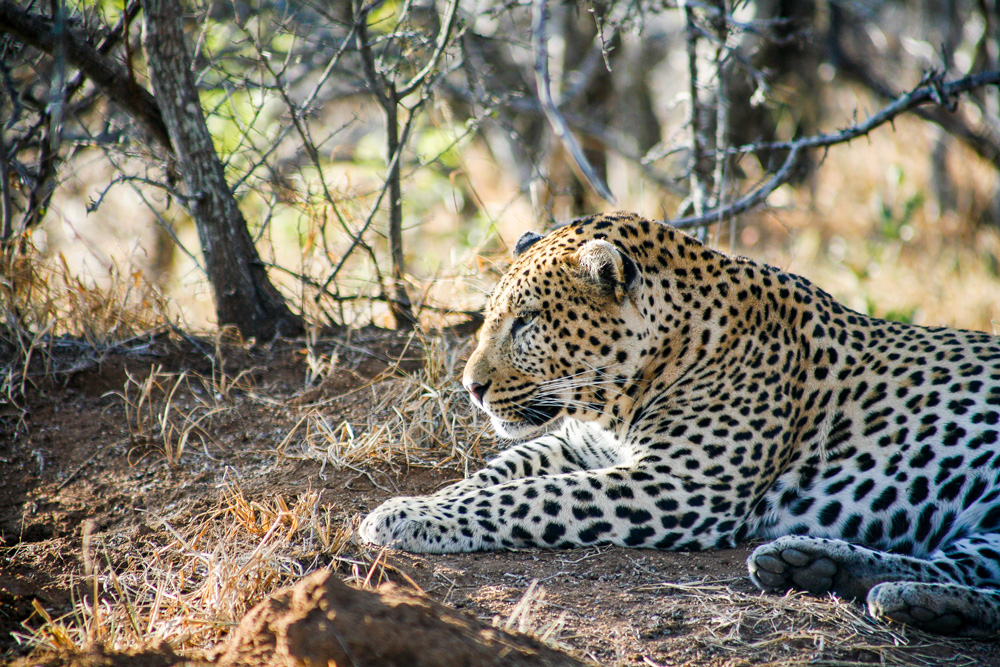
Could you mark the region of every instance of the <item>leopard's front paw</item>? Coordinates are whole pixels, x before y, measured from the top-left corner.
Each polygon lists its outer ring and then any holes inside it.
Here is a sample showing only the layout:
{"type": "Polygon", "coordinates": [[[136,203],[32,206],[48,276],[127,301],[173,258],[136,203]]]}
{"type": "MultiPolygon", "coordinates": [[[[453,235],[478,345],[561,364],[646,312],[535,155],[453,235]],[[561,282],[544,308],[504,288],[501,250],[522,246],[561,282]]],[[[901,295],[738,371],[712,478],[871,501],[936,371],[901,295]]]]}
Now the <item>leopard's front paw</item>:
{"type": "Polygon", "coordinates": [[[395,498],[385,502],[365,517],[360,526],[358,531],[362,540],[373,545],[395,548],[405,548],[404,544],[414,531],[415,523],[410,514],[415,514],[415,508],[411,507],[412,498],[395,498]]]}
{"type": "Polygon", "coordinates": [[[420,498],[401,497],[386,501],[367,516],[362,522],[358,531],[362,540],[370,544],[414,552],[439,553],[471,550],[461,546],[458,542],[457,526],[452,525],[446,517],[435,516],[433,508],[420,498]]]}

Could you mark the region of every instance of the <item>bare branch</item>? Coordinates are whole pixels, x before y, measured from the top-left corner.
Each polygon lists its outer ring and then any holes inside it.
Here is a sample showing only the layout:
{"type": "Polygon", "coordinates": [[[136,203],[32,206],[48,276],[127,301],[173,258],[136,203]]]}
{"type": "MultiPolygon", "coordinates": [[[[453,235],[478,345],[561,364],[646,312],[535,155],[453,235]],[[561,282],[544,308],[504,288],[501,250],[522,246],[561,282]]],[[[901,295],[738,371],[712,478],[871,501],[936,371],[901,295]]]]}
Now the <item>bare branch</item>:
{"type": "MultiPolygon", "coordinates": [[[[96,52],[104,56],[109,55],[116,45],[120,42],[126,47],[126,60],[127,68],[126,75],[130,81],[134,81],[135,77],[131,70],[130,47],[128,36],[130,24],[138,14],[141,8],[140,0],[129,0],[123,9],[115,26],[102,36],[95,48],[96,52]]],[[[65,95],[67,101],[72,98],[82,85],[86,77],[83,70],[79,70],[67,83],[65,95]]]]}
{"type": "MultiPolygon", "coordinates": [[[[985,113],[983,129],[978,131],[959,115],[951,114],[946,104],[940,107],[916,109],[915,113],[923,119],[937,125],[971,149],[978,155],[1000,169],[1000,137],[998,133],[1000,125],[991,114],[985,113]]],[[[894,99],[895,94],[887,84],[878,80],[864,67],[859,63],[843,57],[837,71],[854,80],[858,81],[884,99],[894,99]]]]}
{"type": "MultiPolygon", "coordinates": [[[[341,42],[339,47],[330,59],[322,73],[310,92],[302,103],[298,105],[300,116],[305,117],[312,113],[319,97],[320,92],[331,77],[337,64],[354,40],[359,23],[355,21],[341,42]]],[[[284,126],[279,134],[273,140],[267,150],[263,152],[259,160],[250,165],[246,172],[233,186],[233,192],[244,183],[246,179],[260,167],[282,143],[287,136],[292,132],[295,126],[293,124],[284,126]]]]}
{"type": "Polygon", "coordinates": [[[159,181],[135,175],[121,174],[110,181],[101,191],[96,199],[91,198],[86,207],[87,213],[92,213],[98,210],[108,193],[117,185],[123,183],[139,183],[160,189],[168,193],[172,197],[180,202],[186,207],[190,201],[197,198],[197,194],[193,195],[186,194],[159,181]]]}
{"type": "MultiPolygon", "coordinates": [[[[391,312],[398,328],[411,328],[417,321],[412,309],[403,278],[405,271],[405,259],[402,236],[402,192],[400,178],[400,157],[406,144],[406,134],[401,140],[399,132],[399,106],[401,97],[394,83],[381,68],[376,69],[377,64],[367,37],[368,13],[360,10],[357,15],[359,46],[364,74],[375,96],[385,115],[386,123],[386,149],[389,166],[384,194],[388,191],[389,201],[388,235],[391,264],[393,299],[389,302],[391,312]]],[[[417,109],[426,98],[422,97],[410,112],[406,127],[409,127],[417,109]]],[[[372,212],[376,211],[381,200],[381,194],[372,212]]],[[[352,251],[356,244],[352,243],[352,251]]]]}
{"type": "Polygon", "coordinates": [[[859,123],[855,123],[840,131],[787,141],[745,145],[728,149],[726,154],[742,154],[771,149],[814,148],[826,147],[847,142],[868,134],[873,130],[906,112],[929,103],[944,105],[951,105],[955,97],[963,93],[985,86],[1000,85],[1000,71],[987,71],[948,83],[943,82],[941,75],[937,74],[927,78],[913,90],[899,96],[888,105],[859,123]]]}
{"type": "Polygon", "coordinates": [[[733,203],[699,215],[681,218],[668,222],[673,226],[679,228],[703,227],[744,212],[764,202],[773,191],[789,180],[802,151],[808,149],[823,148],[847,142],[868,134],[880,126],[890,122],[899,115],[929,103],[951,106],[959,94],[987,85],[1000,85],[1000,71],[990,71],[966,77],[946,84],[938,73],[927,78],[915,89],[898,97],[893,102],[862,121],[840,131],[803,138],[791,141],[756,145],[748,145],[726,150],[727,154],[747,153],[769,148],[788,149],[789,153],[781,168],[770,178],[733,203]]]}
{"type": "Polygon", "coordinates": [[[425,65],[423,69],[414,76],[411,81],[398,89],[397,94],[399,98],[403,98],[416,90],[436,68],[438,63],[447,45],[456,21],[459,0],[452,0],[449,6],[445,22],[439,29],[435,51],[425,65]]]}
{"type": "MultiPolygon", "coordinates": [[[[567,113],[563,115],[568,125],[578,133],[600,144],[606,149],[614,152],[633,164],[649,181],[674,194],[681,195],[683,190],[673,178],[654,169],[646,157],[624,146],[618,137],[604,127],[577,114],[567,113]]],[[[509,97],[483,99],[485,95],[445,82],[444,89],[447,94],[462,101],[483,105],[482,117],[489,117],[496,108],[502,108],[518,114],[533,116],[545,116],[538,101],[529,98],[509,97]]]]}
{"type": "Polygon", "coordinates": [[[281,72],[275,71],[261,45],[257,44],[260,61],[277,83],[276,88],[287,108],[292,120],[292,125],[296,130],[302,141],[302,145],[311,163],[316,170],[323,193],[325,199],[332,209],[341,227],[349,236],[354,237],[354,232],[350,228],[341,213],[335,199],[328,186],[319,153],[308,126],[304,121],[303,115],[292,99],[284,83],[281,72]]]}
{"type": "MultiPolygon", "coordinates": [[[[345,264],[348,258],[359,245],[364,245],[362,240],[364,235],[371,225],[378,211],[385,196],[389,190],[390,181],[388,178],[380,189],[367,218],[352,238],[350,246],[342,255],[340,261],[322,285],[322,289],[326,290],[335,279],[345,264]]],[[[416,114],[412,112],[404,125],[402,134],[397,144],[396,149],[391,155],[386,168],[390,174],[399,167],[403,150],[408,140],[416,114]]]]}
{"type": "Polygon", "coordinates": [[[583,58],[581,63],[569,77],[564,74],[564,78],[572,81],[572,85],[561,93],[559,103],[560,109],[565,109],[569,104],[582,95],[590,88],[598,72],[603,68],[610,72],[611,68],[608,58],[612,48],[610,44],[618,37],[621,27],[633,5],[628,2],[615,4],[612,8],[610,15],[603,18],[596,18],[597,30],[589,50],[583,58]],[[604,35],[604,26],[610,27],[610,34],[604,35]]]}
{"type": "Polygon", "coordinates": [[[601,197],[610,202],[614,203],[614,197],[587,159],[579,143],[571,132],[565,119],[555,103],[552,96],[548,64],[547,32],[548,4],[547,0],[535,0],[533,4],[532,21],[532,42],[535,55],[535,76],[537,93],[542,110],[557,138],[561,141],[573,158],[576,165],[586,180],[601,197]]]}
{"type": "Polygon", "coordinates": [[[764,202],[773,191],[789,180],[797,163],[802,147],[796,146],[791,148],[781,168],[770,178],[734,202],[726,206],[709,211],[702,215],[689,216],[666,222],[672,226],[681,229],[704,227],[724,220],[732,216],[738,215],[764,202]]]}
{"type": "Polygon", "coordinates": [[[163,102],[161,109],[191,203],[188,209],[196,225],[216,303],[216,313],[220,324],[234,324],[243,336],[263,339],[299,335],[303,329],[302,318],[292,312],[263,269],[259,255],[247,228],[247,223],[227,185],[223,168],[214,147],[192,74],[192,58],[185,45],[181,19],[177,12],[177,3],[171,0],[143,0],[144,21],[143,42],[152,87],[163,102]]]}

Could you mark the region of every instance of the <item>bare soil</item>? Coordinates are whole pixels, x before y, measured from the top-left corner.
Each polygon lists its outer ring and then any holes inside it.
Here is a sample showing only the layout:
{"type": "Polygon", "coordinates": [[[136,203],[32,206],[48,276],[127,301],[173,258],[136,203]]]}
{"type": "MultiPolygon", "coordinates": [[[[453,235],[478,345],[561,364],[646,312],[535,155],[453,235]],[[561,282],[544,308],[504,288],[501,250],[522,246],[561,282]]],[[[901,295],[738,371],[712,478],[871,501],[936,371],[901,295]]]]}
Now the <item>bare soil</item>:
{"type": "MultiPolygon", "coordinates": [[[[513,656],[504,632],[527,635],[578,660],[602,665],[1000,665],[997,641],[949,640],[867,619],[860,604],[800,595],[763,596],[749,583],[744,563],[752,545],[724,552],[676,553],[603,547],[568,551],[525,550],[436,556],[370,549],[351,536],[361,516],[391,495],[426,493],[460,477],[501,445],[487,432],[462,457],[446,445],[451,432],[468,436],[469,408],[449,408],[441,387],[456,388],[457,376],[430,387],[427,365],[448,354],[468,353],[468,334],[410,337],[375,330],[345,333],[307,347],[290,341],[269,346],[218,345],[216,341],[157,336],[98,352],[92,346],[66,340],[53,344],[27,371],[26,391],[17,402],[0,403],[0,661],[23,660],[23,665],[317,664],[317,655],[295,658],[286,650],[280,659],[275,638],[276,622],[247,621],[247,609],[269,599],[270,610],[294,595],[283,588],[327,568],[359,591],[392,582],[393,590],[359,605],[338,635],[360,646],[375,634],[361,619],[374,617],[362,604],[400,605],[402,600],[425,611],[384,617],[394,631],[384,636],[432,656],[446,636],[460,635],[470,639],[466,659],[453,664],[488,665],[496,656],[513,656]],[[403,453],[391,442],[368,458],[324,459],[297,446],[319,414],[343,434],[376,427],[410,405],[385,406],[378,397],[421,373],[417,394],[447,411],[463,410],[459,422],[420,425],[429,436],[403,453]],[[217,602],[218,620],[168,617],[168,597],[145,600],[131,582],[155,577],[154,565],[168,551],[177,556],[178,591],[195,591],[225,550],[225,539],[212,543],[208,534],[228,535],[252,545],[235,557],[238,576],[255,584],[236,596],[240,604],[217,602]],[[128,600],[133,618],[147,612],[126,632],[108,621],[105,600],[128,600]],[[200,419],[175,457],[164,443],[179,442],[175,414],[200,419]],[[327,547],[317,549],[305,536],[307,512],[295,509],[315,499],[311,510],[327,547]],[[264,546],[281,556],[281,568],[252,571],[264,546]],[[135,397],[150,376],[164,387],[144,404],[135,397]],[[447,626],[447,635],[428,630],[428,617],[447,626]],[[241,652],[240,646],[271,646],[271,650],[241,652]],[[316,358],[331,360],[319,373],[316,358]]],[[[332,622],[331,610],[348,608],[322,596],[312,597],[332,622]]],[[[391,665],[377,650],[353,665],[391,665]]],[[[321,664],[353,664],[326,652],[321,664]]]]}

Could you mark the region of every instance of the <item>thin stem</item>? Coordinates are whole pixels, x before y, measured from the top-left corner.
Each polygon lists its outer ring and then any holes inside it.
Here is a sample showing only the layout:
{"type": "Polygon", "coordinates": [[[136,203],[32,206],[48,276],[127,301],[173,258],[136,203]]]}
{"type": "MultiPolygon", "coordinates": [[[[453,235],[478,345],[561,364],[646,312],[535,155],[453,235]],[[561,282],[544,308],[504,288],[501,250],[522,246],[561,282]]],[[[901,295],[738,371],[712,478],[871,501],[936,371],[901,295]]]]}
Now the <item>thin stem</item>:
{"type": "Polygon", "coordinates": [[[548,0],[535,0],[533,4],[532,21],[532,43],[535,56],[535,77],[537,93],[542,110],[554,133],[570,154],[584,178],[598,194],[608,202],[615,203],[613,195],[587,159],[579,143],[571,131],[565,119],[555,103],[552,95],[548,63],[548,34],[547,30],[548,12],[548,0]]]}

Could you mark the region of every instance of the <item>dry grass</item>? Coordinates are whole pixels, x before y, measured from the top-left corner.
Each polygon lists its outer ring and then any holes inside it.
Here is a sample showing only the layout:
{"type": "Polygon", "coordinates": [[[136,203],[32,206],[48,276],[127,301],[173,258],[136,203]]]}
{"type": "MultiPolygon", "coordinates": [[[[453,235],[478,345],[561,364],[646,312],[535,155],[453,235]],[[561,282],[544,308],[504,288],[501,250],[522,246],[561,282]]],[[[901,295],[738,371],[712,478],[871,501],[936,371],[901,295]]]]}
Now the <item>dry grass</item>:
{"type": "MultiPolygon", "coordinates": [[[[70,576],[64,585],[75,594],[71,611],[56,617],[38,603],[16,639],[28,649],[81,649],[97,641],[115,651],[168,642],[175,651],[196,651],[215,646],[257,601],[319,567],[333,565],[347,580],[362,586],[378,586],[393,570],[382,555],[357,548],[352,522],[320,502],[321,493],[309,490],[289,496],[259,490],[250,496],[237,480],[222,488],[212,509],[192,514],[193,497],[170,511],[154,510],[144,518],[141,534],[95,533],[93,524],[84,526],[82,555],[84,573],[70,576]]],[[[373,463],[473,468],[482,462],[477,438],[486,428],[455,383],[468,343],[429,337],[412,339],[413,350],[406,349],[400,357],[423,357],[423,367],[405,375],[395,366],[347,392],[335,392],[332,398],[309,401],[278,399],[251,383],[249,370],[230,376],[218,370],[205,377],[191,371],[167,372],[157,365],[142,373],[126,370],[123,389],[108,394],[123,411],[131,465],[165,466],[164,474],[195,467],[224,470],[213,452],[226,452],[226,444],[215,437],[216,423],[232,417],[251,404],[280,407],[298,419],[268,454],[272,461],[304,459],[321,461],[320,478],[326,469],[350,469],[368,477],[373,463]],[[329,414],[336,404],[359,398],[373,401],[364,418],[331,422],[329,414]]],[[[298,399],[316,396],[310,389],[323,386],[350,353],[345,342],[342,354],[307,350],[306,378],[298,399]]],[[[44,543],[18,545],[13,558],[44,547],[44,543]]],[[[218,347],[216,367],[221,368],[223,351],[218,347]]]]}
{"type": "MultiPolygon", "coordinates": [[[[141,344],[141,340],[166,327],[167,297],[144,279],[141,271],[122,270],[117,262],[109,264],[102,284],[72,268],[61,253],[50,256],[43,255],[31,242],[31,235],[26,235],[19,243],[11,244],[0,256],[0,408],[11,405],[17,412],[13,429],[23,426],[22,398],[28,387],[57,373],[69,373],[96,362],[107,350],[141,344]]],[[[0,425],[11,416],[0,414],[0,425]]]]}
{"type": "Polygon", "coordinates": [[[545,606],[546,590],[539,584],[539,579],[533,579],[521,598],[514,606],[506,620],[500,622],[499,618],[494,619],[494,624],[508,632],[517,632],[531,636],[559,650],[572,651],[572,648],[561,640],[561,635],[566,629],[567,612],[563,611],[553,618],[545,606]]]}
{"type": "MultiPolygon", "coordinates": [[[[145,279],[142,271],[130,268],[122,269],[118,261],[108,264],[101,276],[71,268],[64,254],[45,255],[32,245],[30,236],[25,236],[21,242],[6,249],[0,274],[0,307],[4,311],[3,336],[15,339],[30,335],[33,341],[21,343],[25,347],[39,348],[38,340],[52,340],[61,336],[77,337],[98,348],[159,329],[166,323],[168,297],[145,279]]],[[[120,258],[123,265],[129,267],[127,258],[120,258]]]]}
{"type": "MultiPolygon", "coordinates": [[[[108,542],[113,538],[92,533],[92,524],[84,527],[83,554],[86,572],[82,580],[69,582],[70,590],[78,591],[71,611],[56,619],[36,603],[37,616],[27,620],[18,640],[32,648],[82,648],[95,642],[119,651],[167,641],[176,650],[206,649],[221,641],[254,604],[279,587],[290,584],[322,565],[339,560],[352,539],[350,528],[332,518],[329,511],[320,504],[318,491],[307,491],[289,499],[279,494],[265,500],[248,500],[239,485],[233,484],[222,491],[214,508],[195,518],[154,516],[148,521],[157,527],[151,542],[130,545],[127,550],[108,542]]],[[[345,558],[348,566],[356,562],[345,558]]]]}
{"type": "MultiPolygon", "coordinates": [[[[395,366],[371,380],[346,392],[338,393],[335,398],[306,404],[304,414],[278,447],[279,454],[293,458],[314,459],[337,470],[375,461],[408,466],[457,466],[466,473],[484,460],[482,439],[488,428],[488,422],[479,412],[470,409],[466,393],[458,382],[471,342],[445,341],[439,337],[420,337],[410,341],[424,361],[419,369],[401,374],[395,366]],[[369,406],[362,421],[331,421],[326,408],[331,400],[342,401],[363,396],[369,406]],[[427,452],[435,452],[429,459],[427,452]]],[[[310,368],[321,369],[312,380],[322,386],[325,371],[327,377],[337,368],[334,360],[309,363],[310,368]]]]}
{"type": "Polygon", "coordinates": [[[144,452],[151,447],[162,455],[171,469],[176,468],[189,443],[197,442],[207,454],[209,444],[223,450],[215,440],[211,426],[212,420],[231,410],[237,409],[232,400],[234,391],[250,392],[254,388],[249,380],[250,370],[242,370],[233,378],[215,368],[210,377],[183,371],[176,373],[164,372],[160,366],[155,366],[144,376],[126,370],[127,379],[122,391],[111,393],[122,400],[131,443],[137,451],[144,452]]]}

